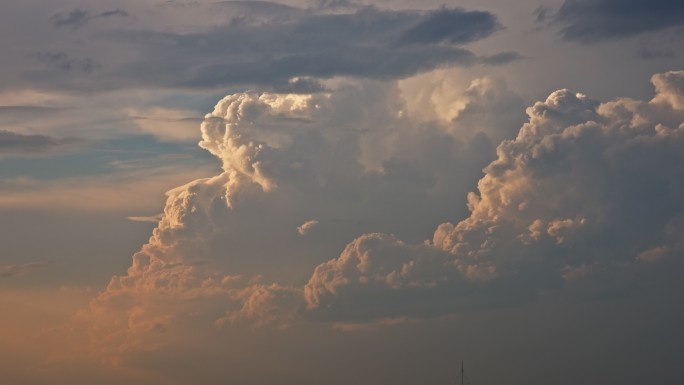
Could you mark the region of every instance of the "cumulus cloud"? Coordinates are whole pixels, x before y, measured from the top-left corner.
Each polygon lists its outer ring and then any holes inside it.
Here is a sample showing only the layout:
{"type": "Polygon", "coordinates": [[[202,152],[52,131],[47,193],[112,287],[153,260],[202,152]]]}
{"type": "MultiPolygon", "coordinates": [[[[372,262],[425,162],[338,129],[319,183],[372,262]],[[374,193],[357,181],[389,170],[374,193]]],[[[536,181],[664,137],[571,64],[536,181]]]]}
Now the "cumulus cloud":
{"type": "MultiPolygon", "coordinates": [[[[251,91],[225,96],[202,121],[200,146],[222,160],[222,172],[214,177],[199,179],[169,191],[164,213],[147,244],[135,256],[127,273],[113,278],[107,288],[77,319],[89,329],[99,355],[112,356],[154,348],[169,342],[174,330],[196,313],[210,327],[288,326],[300,320],[306,306],[303,285],[306,272],[348,240],[373,228],[412,234],[417,227],[427,230],[444,215],[443,204],[452,200],[453,190],[465,194],[468,184],[475,182],[480,169],[490,160],[493,148],[486,139],[466,140],[456,139],[441,122],[419,120],[399,113],[402,102],[395,87],[370,83],[362,85],[351,83],[325,93],[305,94],[279,94],[251,91]],[[317,221],[328,221],[325,243],[293,232],[293,218],[318,218],[300,226],[300,232],[310,231],[317,221]],[[265,270],[259,255],[269,256],[271,271],[265,270]],[[448,162],[435,168],[436,160],[448,162]],[[407,208],[397,212],[396,204],[407,208]],[[423,158],[429,152],[435,159],[423,158]]],[[[453,212],[466,211],[455,206],[453,212]]]]}
{"type": "Polygon", "coordinates": [[[207,115],[201,127],[203,137],[199,145],[223,160],[223,173],[211,178],[199,179],[168,192],[166,207],[148,243],[135,255],[126,275],[113,277],[106,290],[93,300],[89,308],[76,316],[76,322],[85,322],[93,339],[97,341],[95,352],[108,359],[125,352],[154,350],[165,343],[169,331],[190,312],[207,312],[207,306],[201,303],[219,304],[225,311],[224,316],[215,320],[217,324],[233,323],[246,319],[256,319],[257,324],[286,323],[287,319],[274,303],[294,290],[274,284],[262,284],[252,279],[244,279],[238,275],[221,275],[203,263],[208,258],[207,247],[216,227],[215,219],[227,216],[241,194],[273,190],[277,185],[269,170],[269,151],[279,145],[281,139],[268,124],[280,119],[306,119],[311,109],[315,108],[311,96],[246,93],[228,96],[218,103],[213,112],[207,115]],[[253,125],[260,120],[263,125],[253,125]]]}
{"type": "MultiPolygon", "coordinates": [[[[606,39],[620,38],[633,36],[648,32],[653,32],[667,29],[684,27],[684,7],[681,3],[664,0],[651,1],[641,0],[625,2],[617,0],[565,0],[555,17],[555,21],[563,25],[561,33],[564,38],[588,43],[606,39]]],[[[546,12],[540,14],[545,16],[546,12]]]]}
{"type": "Polygon", "coordinates": [[[471,216],[456,224],[446,223],[439,226],[430,245],[410,246],[389,236],[364,236],[351,243],[340,257],[318,266],[305,289],[309,309],[332,317],[379,319],[386,317],[423,317],[434,313],[420,306],[440,304],[437,314],[460,312],[470,308],[458,302],[459,298],[470,298],[474,286],[483,303],[507,303],[530,300],[538,291],[561,288],[566,280],[590,277],[599,272],[636,270],[639,262],[653,262],[674,257],[681,248],[676,224],[681,223],[682,207],[679,197],[683,172],[680,146],[684,140],[684,110],[681,103],[683,71],[655,75],[656,96],[648,102],[623,99],[602,103],[568,90],[559,90],[527,109],[529,122],[523,125],[516,139],[504,141],[497,149],[498,159],[485,168],[485,175],[478,183],[478,192],[467,195],[471,216]],[[416,294],[416,287],[429,289],[424,299],[416,294]],[[450,298],[441,304],[439,298],[450,298]]]}
{"type": "Polygon", "coordinates": [[[454,301],[447,293],[444,286],[453,286],[457,278],[453,267],[441,251],[426,245],[414,246],[403,242],[390,235],[380,234],[368,234],[360,237],[348,245],[339,257],[317,266],[304,290],[308,310],[314,318],[321,313],[326,314],[326,320],[343,321],[358,321],[409,316],[421,313],[435,314],[434,310],[454,301]]]}
{"type": "MultiPolygon", "coordinates": [[[[201,123],[202,146],[222,161],[222,174],[197,180],[169,191],[165,210],[149,241],[136,253],[126,274],[113,277],[108,286],[77,318],[89,331],[95,352],[108,358],[160,348],[180,338],[185,324],[224,328],[286,327],[303,322],[323,322],[342,330],[356,330],[367,324],[388,325],[531,301],[541,292],[586,286],[627,291],[625,282],[639,281],[642,268],[680,263],[682,205],[680,201],[684,133],[681,83],[684,71],[654,75],[656,95],[650,102],[622,99],[601,103],[582,94],[560,89],[527,109],[528,120],[513,139],[503,141],[467,201],[469,212],[459,223],[442,223],[424,243],[404,241],[398,236],[364,230],[369,227],[388,227],[397,217],[373,221],[389,214],[382,202],[394,200],[387,208],[406,207],[409,217],[418,220],[434,207],[422,203],[437,197],[440,211],[455,206],[453,192],[442,202],[438,192],[460,190],[443,175],[453,174],[461,158],[452,158],[455,148],[477,151],[485,134],[475,135],[472,142],[459,141],[444,122],[415,120],[397,112],[404,109],[396,90],[372,96],[373,89],[342,88],[319,94],[236,93],[223,98],[201,123]],[[294,213],[320,219],[365,212],[371,219],[366,227],[355,223],[356,237],[335,259],[322,260],[330,248],[316,249],[312,237],[300,237],[292,231],[294,213]],[[381,114],[358,98],[359,92],[386,107],[381,114]],[[314,268],[306,284],[296,274],[314,268]],[[252,262],[261,254],[271,255],[267,263],[252,262]],[[285,279],[288,270],[296,271],[295,278],[285,279]]],[[[354,233],[342,230],[332,233],[337,242],[354,233]]]]}
{"type": "Polygon", "coordinates": [[[522,98],[510,89],[505,81],[499,78],[489,76],[477,78],[464,85],[460,77],[441,72],[418,76],[414,78],[405,80],[400,83],[400,88],[407,103],[407,109],[412,113],[422,115],[432,119],[437,119],[452,123],[450,127],[454,135],[463,138],[470,138],[479,133],[485,134],[495,145],[506,139],[514,138],[525,119],[524,109],[525,104],[522,98]]]}

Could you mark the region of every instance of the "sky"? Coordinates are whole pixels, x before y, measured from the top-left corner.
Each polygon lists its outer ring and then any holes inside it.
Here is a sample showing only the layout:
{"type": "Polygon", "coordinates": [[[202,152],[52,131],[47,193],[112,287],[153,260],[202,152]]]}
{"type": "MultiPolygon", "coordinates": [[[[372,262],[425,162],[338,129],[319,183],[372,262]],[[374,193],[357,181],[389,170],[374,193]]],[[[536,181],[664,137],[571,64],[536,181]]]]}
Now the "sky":
{"type": "Polygon", "coordinates": [[[684,315],[684,202],[684,3],[668,0],[434,0],[295,0],[271,1],[92,0],[3,0],[0,29],[0,384],[264,385],[460,384],[460,364],[464,362],[466,384],[680,384],[684,315]]]}

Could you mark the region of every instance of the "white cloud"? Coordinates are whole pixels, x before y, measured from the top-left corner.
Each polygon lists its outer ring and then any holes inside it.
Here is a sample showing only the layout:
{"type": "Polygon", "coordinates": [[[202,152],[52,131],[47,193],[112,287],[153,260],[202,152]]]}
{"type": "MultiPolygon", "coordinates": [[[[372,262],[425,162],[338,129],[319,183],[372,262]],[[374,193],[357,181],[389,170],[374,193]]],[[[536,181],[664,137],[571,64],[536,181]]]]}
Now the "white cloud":
{"type": "Polygon", "coordinates": [[[452,69],[433,71],[400,81],[399,86],[407,108],[412,113],[447,122],[450,130],[458,137],[467,139],[478,133],[484,133],[494,143],[498,145],[503,139],[513,139],[525,119],[523,111],[525,104],[522,98],[510,89],[503,79],[490,76],[479,77],[469,81],[460,71],[452,69]]]}

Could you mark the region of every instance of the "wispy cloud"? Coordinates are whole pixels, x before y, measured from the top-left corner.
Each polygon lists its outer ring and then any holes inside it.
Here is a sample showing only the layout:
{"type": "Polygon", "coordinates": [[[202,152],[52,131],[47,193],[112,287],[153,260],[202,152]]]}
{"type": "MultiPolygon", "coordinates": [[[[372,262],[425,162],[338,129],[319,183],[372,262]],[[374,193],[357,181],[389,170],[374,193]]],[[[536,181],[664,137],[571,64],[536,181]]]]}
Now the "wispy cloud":
{"type": "Polygon", "coordinates": [[[4,130],[0,130],[0,155],[17,155],[38,154],[48,152],[67,145],[77,143],[81,140],[74,138],[64,138],[58,139],[47,135],[29,134],[23,134],[4,130]]]}
{"type": "Polygon", "coordinates": [[[42,269],[47,266],[55,262],[48,261],[43,262],[34,262],[23,264],[4,265],[0,265],[0,278],[7,278],[27,274],[42,269]]]}
{"type": "Polygon", "coordinates": [[[103,18],[108,18],[116,16],[121,17],[125,17],[130,15],[125,11],[117,8],[117,9],[102,12],[91,16],[88,11],[80,9],[75,9],[67,13],[58,13],[52,16],[51,19],[53,26],[57,28],[66,27],[76,30],[88,24],[91,20],[103,18]]]}
{"type": "Polygon", "coordinates": [[[314,229],[319,223],[319,221],[315,220],[309,220],[297,227],[297,230],[300,235],[304,235],[308,233],[314,229]]]}
{"type": "Polygon", "coordinates": [[[78,71],[86,73],[90,73],[96,69],[101,68],[101,65],[97,63],[91,58],[72,58],[62,50],[57,52],[36,52],[29,55],[31,57],[43,63],[47,66],[65,71],[78,71]]]}
{"type": "Polygon", "coordinates": [[[150,216],[130,216],[126,218],[129,220],[135,222],[143,222],[158,223],[163,216],[163,214],[156,214],[158,215],[150,216]]]}

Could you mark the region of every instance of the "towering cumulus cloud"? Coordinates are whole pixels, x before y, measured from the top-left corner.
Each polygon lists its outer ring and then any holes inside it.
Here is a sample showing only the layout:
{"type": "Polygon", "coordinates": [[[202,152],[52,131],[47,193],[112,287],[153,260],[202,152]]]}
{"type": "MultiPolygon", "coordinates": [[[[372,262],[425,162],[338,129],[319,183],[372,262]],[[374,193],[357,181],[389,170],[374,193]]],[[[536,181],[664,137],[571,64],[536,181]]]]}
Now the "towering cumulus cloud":
{"type": "Polygon", "coordinates": [[[599,275],[605,280],[606,275],[636,274],[645,262],[677,263],[681,252],[682,192],[684,129],[684,111],[682,104],[684,71],[654,75],[657,96],[649,102],[621,99],[601,104],[581,94],[560,90],[526,110],[530,118],[514,140],[504,141],[497,149],[498,158],[485,168],[485,176],[478,182],[478,192],[468,194],[469,217],[457,224],[445,223],[438,227],[430,245],[411,246],[386,235],[365,235],[352,242],[338,258],[318,266],[304,290],[309,312],[324,318],[363,321],[393,317],[419,318],[464,311],[470,307],[530,300],[540,290],[568,286],[570,281],[587,280],[599,275]]]}
{"type": "Polygon", "coordinates": [[[266,313],[262,305],[257,311],[253,308],[267,299],[271,308],[276,297],[288,296],[290,290],[276,285],[263,285],[255,283],[258,278],[245,280],[238,276],[219,276],[216,268],[207,262],[210,253],[207,249],[222,217],[229,216],[229,212],[242,194],[271,191],[277,184],[271,175],[271,161],[282,139],[273,128],[276,120],[306,119],[315,105],[315,98],[311,96],[245,93],[228,96],[219,102],[212,113],[207,114],[201,127],[202,137],[200,145],[222,160],[223,172],[215,177],[197,180],[168,192],[168,197],[164,213],[147,244],[133,256],[133,261],[126,275],[113,277],[106,290],[95,299],[88,310],[80,313],[77,318],[91,325],[90,330],[96,352],[110,359],[122,352],[154,349],[162,345],[162,340],[166,341],[166,333],[179,318],[210,309],[244,308],[244,314],[230,314],[227,318],[215,319],[220,322],[258,315],[263,323],[276,317],[266,313]]]}
{"type": "Polygon", "coordinates": [[[653,266],[681,265],[684,161],[684,71],[654,75],[656,95],[650,102],[622,99],[601,103],[581,94],[561,89],[526,110],[529,118],[515,138],[504,139],[490,159],[469,163],[463,160],[493,147],[485,132],[460,140],[452,122],[419,121],[406,116],[396,89],[341,87],[328,93],[302,94],[239,93],[225,97],[203,121],[201,146],[222,160],[222,172],[215,177],[197,180],[169,192],[165,212],[148,243],[135,255],[126,275],[113,277],[106,290],[75,318],[89,329],[93,351],[111,360],[130,352],[152,350],[177,342],[194,331],[272,325],[280,327],[309,322],[328,322],[336,325],[393,322],[437,317],[487,307],[529,302],[540,292],[592,285],[598,289],[627,290],[625,283],[640,281],[653,266]],[[467,195],[467,209],[460,222],[439,224],[431,239],[418,244],[387,233],[414,228],[397,226],[395,222],[439,223],[445,208],[457,207],[478,179],[476,170],[486,166],[475,191],[467,195]],[[338,258],[325,261],[351,239],[338,258]],[[317,237],[327,237],[331,246],[316,244],[317,237]]]}

